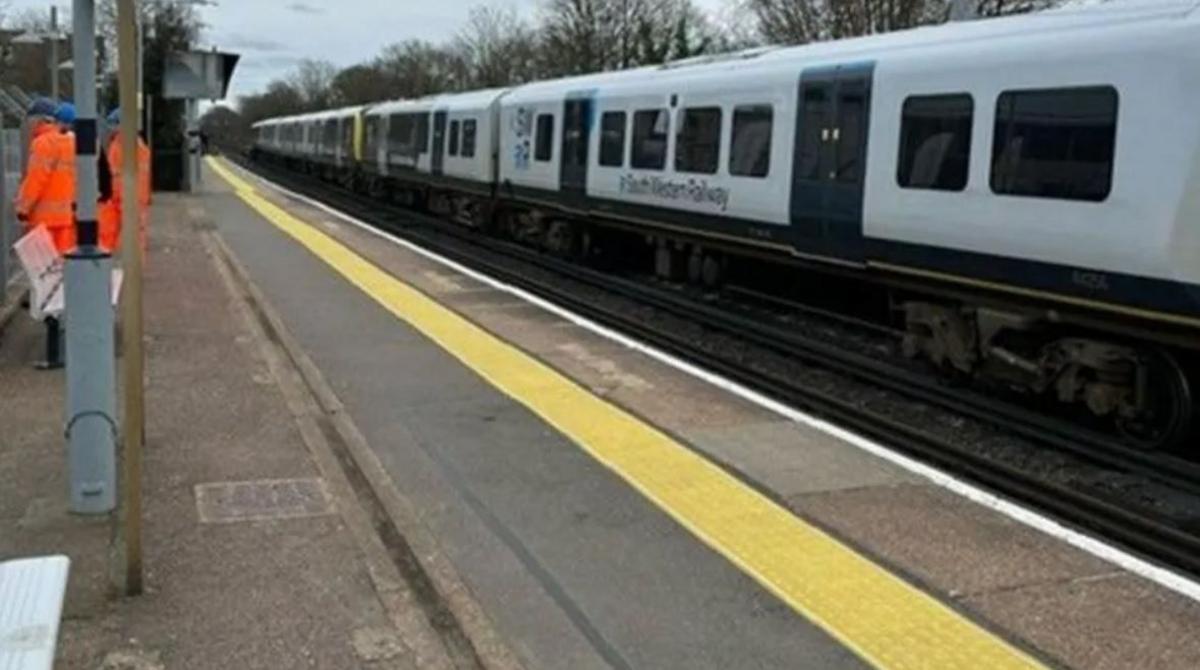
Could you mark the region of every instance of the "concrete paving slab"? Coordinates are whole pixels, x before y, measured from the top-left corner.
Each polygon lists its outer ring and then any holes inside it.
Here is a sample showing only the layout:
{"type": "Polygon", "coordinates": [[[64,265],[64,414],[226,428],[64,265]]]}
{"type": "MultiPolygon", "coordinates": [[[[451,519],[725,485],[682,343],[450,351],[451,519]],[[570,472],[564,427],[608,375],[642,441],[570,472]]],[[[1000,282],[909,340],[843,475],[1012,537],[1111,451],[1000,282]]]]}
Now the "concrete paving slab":
{"type": "Polygon", "coordinates": [[[788,498],[789,505],[804,517],[812,519],[925,584],[956,599],[978,593],[1114,573],[1109,564],[979,506],[968,504],[946,490],[928,486],[904,485],[804,494],[788,498]]]}
{"type": "Polygon", "coordinates": [[[984,593],[965,599],[967,606],[1011,630],[1020,630],[1030,642],[1070,667],[1097,670],[1184,670],[1200,668],[1200,642],[1194,622],[1200,619],[1200,604],[1180,597],[1145,581],[1125,574],[1066,580],[1058,583],[984,593]]]}
{"type": "Polygon", "coordinates": [[[791,421],[776,420],[741,424],[733,427],[686,430],[679,435],[718,461],[726,463],[764,485],[775,494],[784,498],[804,493],[871,487],[890,487],[905,483],[914,484],[921,483],[920,478],[860,450],[852,448],[827,434],[791,421]]]}

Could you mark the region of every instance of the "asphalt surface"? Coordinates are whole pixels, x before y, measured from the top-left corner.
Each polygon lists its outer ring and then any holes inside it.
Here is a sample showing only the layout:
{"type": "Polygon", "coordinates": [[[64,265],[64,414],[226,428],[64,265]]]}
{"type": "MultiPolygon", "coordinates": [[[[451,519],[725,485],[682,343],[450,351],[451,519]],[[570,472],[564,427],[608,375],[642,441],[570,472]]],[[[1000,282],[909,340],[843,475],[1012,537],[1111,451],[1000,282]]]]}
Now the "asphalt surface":
{"type": "Polygon", "coordinates": [[[530,668],[864,668],[855,656],[815,626],[801,618],[527,410],[503,395],[327,268],[324,263],[260,218],[210,175],[206,205],[227,243],[325,376],[404,494],[412,499],[501,634],[530,668]]]}

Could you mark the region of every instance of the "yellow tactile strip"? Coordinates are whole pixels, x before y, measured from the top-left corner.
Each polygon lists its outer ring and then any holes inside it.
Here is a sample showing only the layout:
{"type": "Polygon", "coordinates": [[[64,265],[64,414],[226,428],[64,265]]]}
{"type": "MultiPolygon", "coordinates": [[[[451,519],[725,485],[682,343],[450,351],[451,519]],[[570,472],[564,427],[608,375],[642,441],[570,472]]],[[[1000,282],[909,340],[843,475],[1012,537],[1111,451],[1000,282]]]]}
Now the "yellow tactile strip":
{"type": "Polygon", "coordinates": [[[879,668],[965,669],[1042,667],[1036,660],[796,516],[653,427],[596,396],[539,361],[504,342],[373,265],[337,241],[270,202],[217,159],[209,159],[209,166],[233,187],[242,200],[398,318],[411,325],[511,398],[525,406],[605,465],[688,530],[806,618],[815,623],[868,662],[879,668]]]}

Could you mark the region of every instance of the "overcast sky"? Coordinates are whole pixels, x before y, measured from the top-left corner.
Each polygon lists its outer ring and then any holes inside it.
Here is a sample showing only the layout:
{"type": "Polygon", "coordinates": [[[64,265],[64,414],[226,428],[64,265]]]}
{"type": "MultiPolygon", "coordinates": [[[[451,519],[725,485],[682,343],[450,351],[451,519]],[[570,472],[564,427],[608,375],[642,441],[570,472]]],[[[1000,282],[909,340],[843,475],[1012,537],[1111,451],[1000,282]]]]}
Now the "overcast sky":
{"type": "MultiPolygon", "coordinates": [[[[386,45],[416,37],[436,42],[448,39],[464,24],[470,8],[480,4],[513,8],[526,18],[533,19],[542,0],[215,0],[217,5],[202,8],[201,13],[207,25],[202,46],[241,53],[243,57],[234,78],[230,93],[231,97],[260,89],[271,80],[285,73],[303,58],[325,59],[340,65],[348,65],[373,57],[386,45]]],[[[50,2],[31,0],[6,0],[12,11],[19,11],[31,7],[48,11],[50,2]]],[[[713,9],[724,6],[724,0],[698,0],[700,6],[713,9]]],[[[65,12],[71,2],[56,0],[65,12]]]]}

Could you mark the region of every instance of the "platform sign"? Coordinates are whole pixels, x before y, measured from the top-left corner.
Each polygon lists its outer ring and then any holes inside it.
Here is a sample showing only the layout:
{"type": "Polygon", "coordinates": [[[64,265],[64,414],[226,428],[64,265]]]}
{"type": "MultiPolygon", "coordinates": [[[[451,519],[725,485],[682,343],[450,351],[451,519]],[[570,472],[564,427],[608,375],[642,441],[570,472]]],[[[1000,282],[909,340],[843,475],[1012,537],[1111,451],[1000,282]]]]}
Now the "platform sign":
{"type": "Polygon", "coordinates": [[[225,97],[240,55],[216,51],[191,51],[175,53],[168,55],[164,77],[164,99],[219,100],[225,97]]]}
{"type": "Polygon", "coordinates": [[[227,93],[231,79],[241,55],[214,50],[210,51],[194,51],[173,53],[168,56],[165,68],[163,98],[170,100],[185,100],[186,129],[183,160],[184,191],[193,191],[199,182],[201,173],[200,162],[201,149],[199,119],[199,100],[222,100],[227,93]]]}

